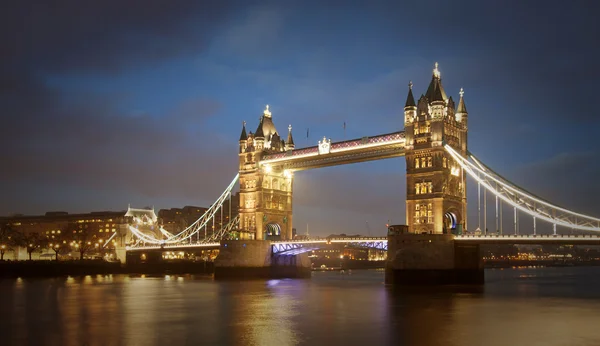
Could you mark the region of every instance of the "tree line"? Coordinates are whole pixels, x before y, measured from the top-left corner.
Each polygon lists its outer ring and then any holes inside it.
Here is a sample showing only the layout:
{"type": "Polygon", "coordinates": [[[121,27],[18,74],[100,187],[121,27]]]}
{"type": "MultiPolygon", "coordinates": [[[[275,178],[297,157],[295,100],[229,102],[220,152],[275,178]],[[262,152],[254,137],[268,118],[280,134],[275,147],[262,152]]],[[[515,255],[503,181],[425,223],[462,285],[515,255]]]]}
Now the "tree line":
{"type": "Polygon", "coordinates": [[[60,255],[72,252],[78,252],[80,261],[84,258],[84,255],[93,252],[102,254],[108,250],[114,249],[113,243],[108,241],[112,233],[108,233],[104,236],[96,231],[89,228],[77,228],[72,224],[67,224],[59,230],[56,230],[49,234],[43,234],[36,232],[27,232],[16,229],[7,223],[0,225],[0,260],[4,260],[4,256],[7,252],[16,251],[20,248],[25,248],[28,254],[29,260],[32,260],[32,254],[36,252],[42,252],[45,250],[52,250],[55,254],[55,258],[57,261],[60,255]]]}

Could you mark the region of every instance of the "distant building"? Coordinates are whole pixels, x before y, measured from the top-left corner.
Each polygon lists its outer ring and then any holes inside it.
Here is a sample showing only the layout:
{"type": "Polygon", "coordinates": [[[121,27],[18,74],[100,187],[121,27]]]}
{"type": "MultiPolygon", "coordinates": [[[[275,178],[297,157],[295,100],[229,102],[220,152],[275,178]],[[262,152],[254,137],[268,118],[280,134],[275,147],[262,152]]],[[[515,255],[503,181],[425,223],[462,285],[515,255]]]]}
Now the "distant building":
{"type": "MultiPolygon", "coordinates": [[[[98,247],[106,248],[105,244],[110,240],[111,243],[120,239],[113,234],[120,232],[125,233],[131,218],[126,217],[126,211],[102,211],[80,214],[70,214],[66,212],[48,212],[44,215],[15,215],[8,217],[0,217],[0,223],[7,225],[14,230],[24,235],[32,233],[37,233],[45,239],[54,239],[67,248],[71,238],[84,233],[92,245],[98,243],[98,247]]],[[[5,258],[12,259],[28,259],[27,253],[24,248],[13,249],[12,258],[10,253],[5,258]]],[[[49,249],[42,249],[42,252],[37,251],[31,255],[33,259],[48,258],[55,254],[49,249]]],[[[63,251],[62,254],[67,255],[63,251]]]]}
{"type": "MultiPolygon", "coordinates": [[[[161,209],[158,213],[158,223],[168,232],[172,234],[176,234],[182,231],[191,225],[206,213],[209,208],[194,206],[186,206],[182,208],[161,209]]],[[[238,192],[231,196],[231,200],[226,200],[223,204],[222,208],[219,209],[215,215],[214,221],[210,220],[197,236],[201,239],[216,232],[229,223],[231,212],[231,219],[235,218],[239,212],[239,203],[240,197],[238,192]]]]}

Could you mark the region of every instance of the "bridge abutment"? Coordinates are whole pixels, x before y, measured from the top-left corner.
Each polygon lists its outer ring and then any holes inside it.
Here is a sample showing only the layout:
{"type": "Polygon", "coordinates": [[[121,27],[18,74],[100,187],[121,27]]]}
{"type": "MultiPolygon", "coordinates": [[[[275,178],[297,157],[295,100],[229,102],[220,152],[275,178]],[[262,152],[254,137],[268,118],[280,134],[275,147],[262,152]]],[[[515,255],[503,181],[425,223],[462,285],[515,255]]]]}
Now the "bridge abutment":
{"type": "Polygon", "coordinates": [[[440,285],[483,284],[484,280],[483,264],[479,252],[479,244],[458,244],[453,240],[454,235],[438,234],[393,234],[388,236],[388,260],[386,264],[385,284],[402,285],[440,285]]]}
{"type": "Polygon", "coordinates": [[[294,278],[310,276],[310,262],[307,254],[289,255],[280,255],[274,256],[272,252],[271,242],[266,240],[242,240],[236,241],[233,240],[229,241],[222,241],[219,251],[219,255],[215,260],[215,279],[256,279],[279,278],[294,278]]]}

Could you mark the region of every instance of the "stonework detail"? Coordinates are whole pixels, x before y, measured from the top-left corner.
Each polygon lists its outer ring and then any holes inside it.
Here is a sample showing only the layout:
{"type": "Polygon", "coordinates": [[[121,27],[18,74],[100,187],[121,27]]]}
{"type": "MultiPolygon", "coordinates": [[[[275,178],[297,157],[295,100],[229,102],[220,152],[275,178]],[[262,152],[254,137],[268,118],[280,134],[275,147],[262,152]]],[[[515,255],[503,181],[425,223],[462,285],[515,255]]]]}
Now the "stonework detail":
{"type": "Polygon", "coordinates": [[[453,162],[442,145],[449,145],[465,156],[467,152],[467,126],[468,116],[464,102],[462,88],[460,94],[460,101],[457,109],[451,96],[447,96],[441,81],[441,75],[436,64],[431,81],[425,94],[419,96],[418,103],[413,100],[412,82],[409,86],[409,93],[404,111],[406,141],[405,152],[407,174],[406,221],[410,233],[445,234],[466,229],[466,173],[462,171],[457,163],[453,162]]]}
{"type": "Polygon", "coordinates": [[[282,140],[274,125],[271,111],[267,107],[260,118],[258,127],[255,133],[246,133],[246,128],[244,123],[239,143],[240,203],[240,238],[245,239],[270,240],[291,239],[292,235],[292,208],[293,174],[279,166],[261,165],[261,159],[265,156],[293,150],[294,146],[290,125],[288,129],[287,141],[282,140]]]}

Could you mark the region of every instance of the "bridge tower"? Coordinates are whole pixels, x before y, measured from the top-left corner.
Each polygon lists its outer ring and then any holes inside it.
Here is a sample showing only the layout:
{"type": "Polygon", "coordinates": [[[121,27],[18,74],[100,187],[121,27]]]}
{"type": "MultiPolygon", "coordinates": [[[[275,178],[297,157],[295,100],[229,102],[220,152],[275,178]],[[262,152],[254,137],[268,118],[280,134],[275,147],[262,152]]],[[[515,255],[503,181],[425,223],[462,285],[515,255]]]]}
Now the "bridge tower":
{"type": "Polygon", "coordinates": [[[451,96],[447,96],[442,85],[440,73],[436,62],[430,84],[425,94],[421,96],[416,104],[414,99],[411,81],[404,111],[406,143],[407,194],[406,201],[406,221],[411,233],[443,234],[460,232],[467,229],[466,209],[466,175],[444,150],[443,145],[448,144],[463,155],[467,153],[468,116],[461,89],[459,103],[457,109],[451,96]]]}
{"type": "Polygon", "coordinates": [[[255,133],[246,133],[246,123],[244,122],[239,141],[239,164],[240,202],[239,207],[241,238],[246,239],[269,240],[292,239],[292,203],[293,173],[276,166],[260,165],[262,155],[291,150],[294,148],[291,124],[288,128],[287,140],[282,139],[276,129],[272,119],[272,115],[267,104],[255,133]]]}

